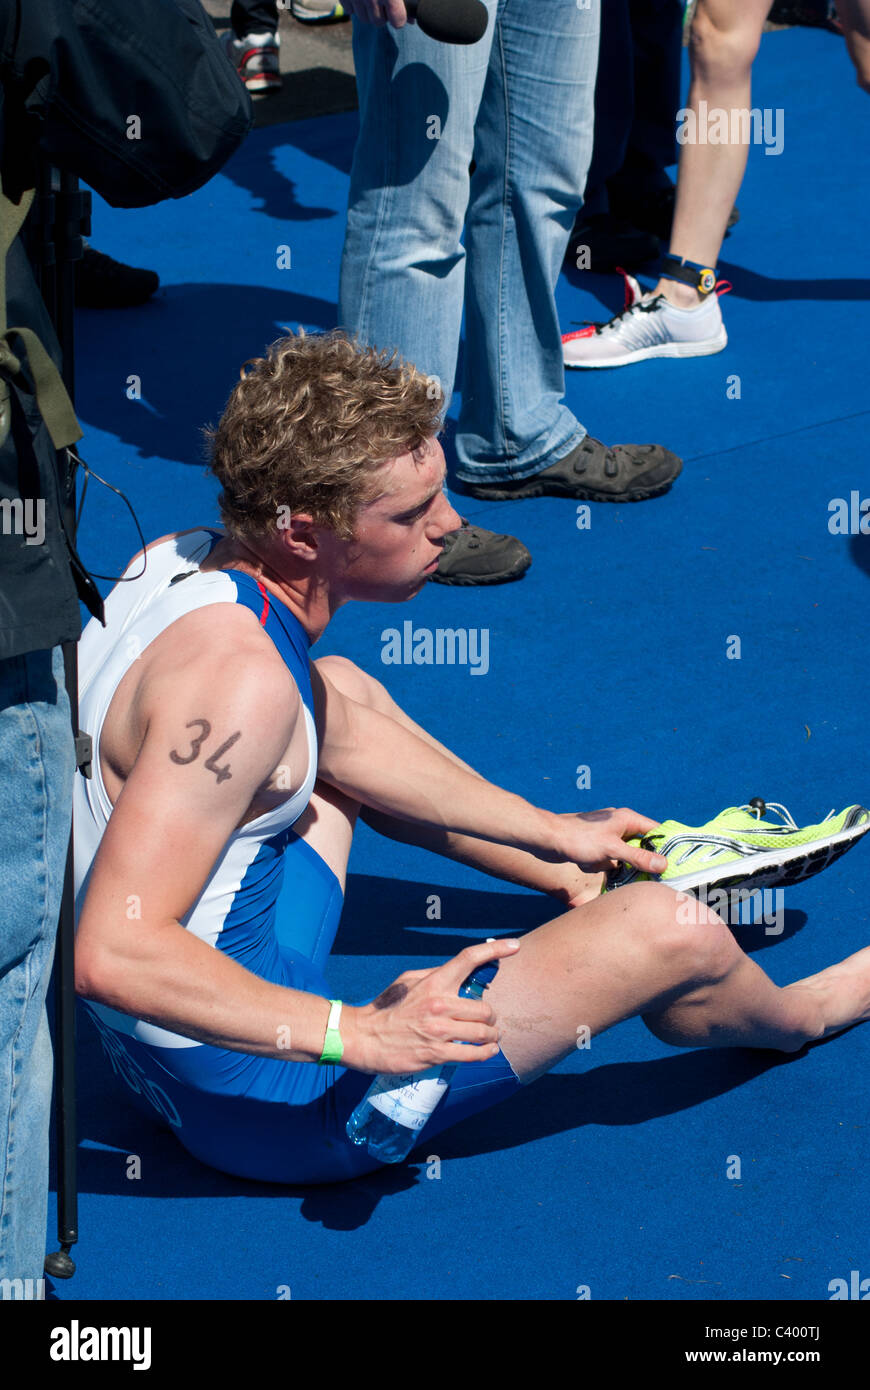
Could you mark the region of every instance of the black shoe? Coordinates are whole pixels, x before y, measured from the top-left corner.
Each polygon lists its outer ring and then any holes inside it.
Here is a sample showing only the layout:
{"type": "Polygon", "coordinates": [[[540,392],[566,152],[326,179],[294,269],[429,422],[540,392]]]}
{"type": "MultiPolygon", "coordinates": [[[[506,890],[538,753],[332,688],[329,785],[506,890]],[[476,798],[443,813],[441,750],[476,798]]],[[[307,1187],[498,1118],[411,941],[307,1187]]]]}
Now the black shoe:
{"type": "Polygon", "coordinates": [[[490,500],[509,500],[546,495],[560,496],[592,501],[627,502],[645,500],[665,492],[682,470],[682,461],[674,454],[658,445],[629,445],[609,447],[587,436],[571,453],[537,474],[525,479],[479,484],[465,483],[466,490],[474,497],[490,500]]]}
{"type": "Polygon", "coordinates": [[[498,534],[473,526],[463,517],[461,529],[446,536],[438,568],[430,577],[433,582],[457,585],[482,585],[506,582],[520,578],[530,566],[532,558],[526,547],[517,539],[511,536],[498,534]]]}
{"type": "Polygon", "coordinates": [[[836,33],[843,33],[841,25],[827,0],[786,0],[775,0],[767,17],[767,23],[785,26],[799,26],[820,27],[836,33]]]}
{"type": "Polygon", "coordinates": [[[109,308],[129,307],[145,303],[155,292],[160,284],[158,275],[150,270],[134,268],[119,262],[86,244],[82,258],[77,264],[75,284],[75,304],[80,307],[109,308]]]}
{"type": "MultiPolygon", "coordinates": [[[[676,186],[672,185],[636,198],[626,191],[608,190],[612,209],[618,216],[629,219],[636,227],[658,237],[665,250],[670,243],[676,196],[676,186]]],[[[729,216],[726,231],[731,229],[740,219],[739,209],[734,205],[729,216]]]]}
{"type": "Polygon", "coordinates": [[[579,269],[586,269],[599,273],[610,273],[619,268],[633,269],[658,259],[662,251],[661,243],[656,236],[609,212],[584,218],[582,211],[575,223],[565,261],[579,269]]]}

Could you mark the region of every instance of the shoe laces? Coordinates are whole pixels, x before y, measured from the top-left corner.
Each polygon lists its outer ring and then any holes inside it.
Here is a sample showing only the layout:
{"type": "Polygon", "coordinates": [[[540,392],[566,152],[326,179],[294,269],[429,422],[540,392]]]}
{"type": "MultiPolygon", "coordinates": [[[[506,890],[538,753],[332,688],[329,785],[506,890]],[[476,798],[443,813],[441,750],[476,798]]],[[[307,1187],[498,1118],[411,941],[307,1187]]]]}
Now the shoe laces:
{"type": "Polygon", "coordinates": [[[598,323],[594,325],[596,334],[600,334],[607,329],[615,329],[623,318],[635,311],[642,313],[656,313],[662,306],[663,295],[660,294],[649,299],[645,296],[633,302],[628,303],[606,323],[598,323]]]}
{"type": "MultiPolygon", "coordinates": [[[[782,803],[766,802],[764,816],[770,811],[774,811],[782,821],[787,829],[796,831],[800,828],[787,808],[782,803]]],[[[757,821],[762,819],[762,812],[760,806],[745,804],[738,809],[751,813],[755,813],[757,821]]],[[[832,809],[819,824],[823,824],[836,815],[835,809],[832,809]]]]}
{"type": "MultiPolygon", "coordinates": [[[[740,830],[723,831],[687,830],[683,833],[666,837],[671,853],[679,847],[685,847],[677,862],[682,862],[703,848],[741,851],[742,843],[740,830]]],[[[787,808],[782,803],[768,802],[761,805],[744,804],[737,809],[754,815],[759,822],[770,812],[774,812],[782,822],[782,827],[768,827],[775,832],[790,833],[801,829],[787,808]]],[[[652,831],[641,839],[642,846],[656,850],[655,840],[663,838],[660,832],[652,831]]],[[[823,824],[837,813],[832,809],[824,819],[823,824]]]]}

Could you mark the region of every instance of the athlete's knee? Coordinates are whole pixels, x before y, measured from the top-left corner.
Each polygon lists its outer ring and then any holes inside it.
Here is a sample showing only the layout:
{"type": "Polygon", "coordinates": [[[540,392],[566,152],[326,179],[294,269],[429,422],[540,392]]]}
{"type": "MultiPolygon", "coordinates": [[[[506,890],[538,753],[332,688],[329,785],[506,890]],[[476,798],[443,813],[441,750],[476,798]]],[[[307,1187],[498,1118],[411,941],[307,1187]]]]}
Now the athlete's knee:
{"type": "Polygon", "coordinates": [[[715,912],[689,894],[676,892],[664,884],[649,883],[636,886],[639,915],[645,923],[651,946],[657,959],[669,961],[673,975],[684,980],[712,983],[725,977],[733,967],[740,953],[729,928],[715,912]]]}
{"type": "Polygon", "coordinates": [[[749,74],[760,43],[762,26],[744,17],[740,23],[739,10],[731,10],[727,20],[720,14],[721,6],[710,6],[700,3],[694,19],[690,35],[690,49],[693,74],[707,81],[715,80],[736,82],[745,79],[749,74]]]}
{"type": "Polygon", "coordinates": [[[337,655],[329,655],[318,659],[315,663],[333,685],[349,698],[359,703],[381,709],[392,703],[391,698],[383,685],[347,658],[337,655]]]}
{"type": "Polygon", "coordinates": [[[705,983],[716,983],[725,978],[734,968],[742,954],[728,925],[710,908],[689,894],[678,893],[675,915],[685,953],[693,971],[692,978],[705,983]]]}

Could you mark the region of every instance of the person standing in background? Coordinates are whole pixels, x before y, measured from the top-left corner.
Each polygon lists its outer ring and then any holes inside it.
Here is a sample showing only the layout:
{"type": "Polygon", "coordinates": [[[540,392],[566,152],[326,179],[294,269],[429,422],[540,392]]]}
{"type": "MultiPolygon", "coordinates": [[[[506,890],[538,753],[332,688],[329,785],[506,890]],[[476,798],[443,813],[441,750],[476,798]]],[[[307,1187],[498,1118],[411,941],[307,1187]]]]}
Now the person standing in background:
{"type": "MultiPolygon", "coordinates": [[[[463,308],[465,323],[462,401],[455,441],[459,477],[474,498],[505,500],[548,494],[587,500],[630,501],[653,497],[668,489],[682,467],[677,456],[656,444],[609,447],[590,436],[564,401],[564,374],[555,289],[591,158],[599,34],[599,0],[580,7],[575,0],[486,0],[489,21],[483,38],[469,47],[434,41],[408,22],[402,0],[347,0],[355,21],[353,40],[360,108],[360,132],[353,163],[340,283],[339,322],[367,344],[394,349],[429,375],[449,403],[456,373],[463,308]]],[[[468,576],[462,531],[450,538],[436,577],[445,582],[494,582],[507,559],[504,536],[477,546],[475,576],[468,576]]]]}

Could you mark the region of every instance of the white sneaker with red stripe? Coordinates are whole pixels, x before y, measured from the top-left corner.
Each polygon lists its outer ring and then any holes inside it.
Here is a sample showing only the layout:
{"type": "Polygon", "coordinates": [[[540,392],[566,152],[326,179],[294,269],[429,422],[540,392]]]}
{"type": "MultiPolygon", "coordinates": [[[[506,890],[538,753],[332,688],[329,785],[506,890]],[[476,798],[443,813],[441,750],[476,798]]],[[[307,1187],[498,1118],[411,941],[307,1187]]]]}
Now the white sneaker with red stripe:
{"type": "Polygon", "coordinates": [[[252,97],[261,97],[280,90],[282,82],[279,63],[280,36],[277,32],[251,33],[237,39],[232,31],[222,37],[226,53],[252,97]]]}
{"type": "MultiPolygon", "coordinates": [[[[716,292],[711,294],[696,307],[685,309],[675,306],[662,294],[643,293],[634,277],[626,275],[626,306],[606,324],[592,324],[562,336],[565,367],[590,368],[622,366],[654,357],[687,357],[712,354],[723,350],[728,341],[716,292]]],[[[727,281],[717,284],[718,292],[727,292],[727,281]]]]}

